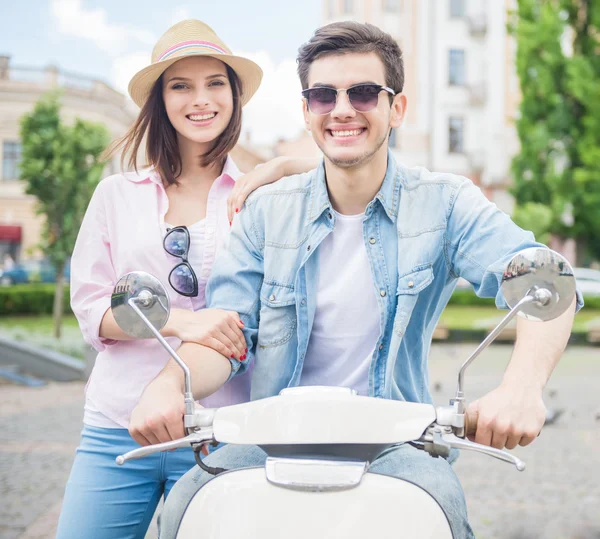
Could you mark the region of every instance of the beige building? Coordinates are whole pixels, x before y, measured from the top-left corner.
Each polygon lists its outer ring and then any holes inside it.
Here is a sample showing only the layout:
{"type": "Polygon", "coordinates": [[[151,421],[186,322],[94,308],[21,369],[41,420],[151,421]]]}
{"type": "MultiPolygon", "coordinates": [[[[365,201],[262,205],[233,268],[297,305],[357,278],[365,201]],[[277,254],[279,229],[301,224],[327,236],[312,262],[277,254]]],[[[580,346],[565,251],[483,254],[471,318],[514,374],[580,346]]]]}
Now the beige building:
{"type": "MultiPolygon", "coordinates": [[[[137,114],[124,96],[103,82],[63,71],[55,67],[48,67],[44,69],[12,66],[9,57],[0,56],[0,161],[2,165],[0,172],[0,260],[7,251],[14,259],[27,258],[34,254],[35,246],[40,242],[41,218],[35,215],[35,198],[25,194],[23,182],[18,181],[21,146],[19,138],[20,118],[33,109],[34,105],[44,93],[59,88],[63,91],[63,117],[66,123],[78,118],[104,124],[113,138],[123,135],[137,114]]],[[[107,166],[109,173],[113,171],[116,163],[107,166]]]]}
{"type": "Polygon", "coordinates": [[[325,23],[343,20],[354,20],[373,23],[392,35],[403,49],[405,72],[405,92],[409,104],[404,124],[392,137],[393,150],[399,160],[411,166],[420,165],[433,170],[446,171],[468,176],[481,186],[485,193],[505,211],[512,211],[512,198],[506,194],[511,159],[518,147],[514,121],[520,98],[514,58],[516,45],[506,30],[508,9],[515,5],[513,0],[323,0],[323,19],[325,23]]]}

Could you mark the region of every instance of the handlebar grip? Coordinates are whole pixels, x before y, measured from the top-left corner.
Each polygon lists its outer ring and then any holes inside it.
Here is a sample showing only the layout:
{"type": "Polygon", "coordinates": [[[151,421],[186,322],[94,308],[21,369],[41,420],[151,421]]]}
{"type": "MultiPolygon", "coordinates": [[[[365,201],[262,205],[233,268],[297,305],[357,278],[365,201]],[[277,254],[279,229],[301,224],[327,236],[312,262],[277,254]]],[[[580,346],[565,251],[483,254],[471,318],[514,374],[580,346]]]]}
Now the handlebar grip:
{"type": "Polygon", "coordinates": [[[465,410],[465,437],[470,436],[475,436],[477,429],[478,413],[477,412],[473,413],[469,413],[465,410]]]}

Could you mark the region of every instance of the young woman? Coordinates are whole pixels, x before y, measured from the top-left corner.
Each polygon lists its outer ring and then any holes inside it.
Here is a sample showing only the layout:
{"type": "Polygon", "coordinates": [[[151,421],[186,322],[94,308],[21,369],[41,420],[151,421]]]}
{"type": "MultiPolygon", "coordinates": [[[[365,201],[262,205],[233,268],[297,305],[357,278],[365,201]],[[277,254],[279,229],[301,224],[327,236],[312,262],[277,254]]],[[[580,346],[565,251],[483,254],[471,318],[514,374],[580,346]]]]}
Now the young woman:
{"type": "MultiPolygon", "coordinates": [[[[115,457],[143,444],[156,443],[183,436],[184,432],[158,432],[147,438],[130,428],[130,415],[145,387],[166,365],[169,356],[155,339],[134,340],[119,329],[110,310],[111,292],[119,278],[130,271],[144,270],[160,279],[168,290],[172,308],[170,318],[161,332],[174,348],[184,341],[200,343],[243,361],[247,350],[237,313],[205,308],[205,288],[215,256],[230,226],[226,201],[241,173],[228,155],[240,136],[242,109],[261,84],[262,70],[252,61],[232,54],[210,27],[200,21],[188,20],[171,27],[159,40],[153,51],[152,64],[135,75],[128,88],[132,98],[141,108],[140,115],[128,134],[111,149],[130,156],[129,166],[136,171],[114,175],[101,181],[87,209],[71,261],[71,284],[72,306],[86,340],[99,352],[87,389],[82,435],[66,490],[57,533],[59,539],[143,538],[162,495],[167,496],[174,482],[195,464],[191,450],[169,451],[117,467],[115,457]],[[149,169],[137,170],[138,154],[144,138],[149,169]]],[[[278,159],[254,171],[244,181],[243,194],[238,187],[235,199],[237,207],[248,191],[286,175],[309,170],[312,161],[278,159]]],[[[201,404],[212,407],[249,401],[249,375],[235,379],[201,404]]]]}

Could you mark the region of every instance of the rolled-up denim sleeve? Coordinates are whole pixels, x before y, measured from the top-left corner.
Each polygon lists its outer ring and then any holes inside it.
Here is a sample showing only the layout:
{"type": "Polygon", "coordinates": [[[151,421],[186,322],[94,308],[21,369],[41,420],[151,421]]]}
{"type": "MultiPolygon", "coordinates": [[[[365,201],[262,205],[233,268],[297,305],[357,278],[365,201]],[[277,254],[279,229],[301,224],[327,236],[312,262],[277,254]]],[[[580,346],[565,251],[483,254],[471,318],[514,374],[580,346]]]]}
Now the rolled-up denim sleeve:
{"type": "MultiPolygon", "coordinates": [[[[464,278],[472,284],[477,295],[481,297],[494,297],[498,308],[509,308],[501,291],[502,277],[506,266],[513,256],[520,250],[532,247],[548,248],[535,240],[533,233],[522,229],[513,222],[510,217],[484,196],[480,189],[466,179],[455,191],[450,207],[445,242],[445,255],[453,276],[464,278]]],[[[577,293],[578,310],[583,304],[581,294],[577,293]]]]}
{"type": "Polygon", "coordinates": [[[255,205],[247,202],[243,210],[236,216],[227,240],[216,260],[207,287],[207,307],[229,310],[238,312],[244,325],[244,334],[248,348],[248,358],[242,362],[230,358],[232,370],[230,378],[235,375],[244,373],[253,361],[257,342],[260,305],[260,292],[264,275],[263,253],[264,249],[264,239],[258,232],[259,228],[255,227],[255,205]]]}
{"type": "Polygon", "coordinates": [[[118,341],[103,338],[99,336],[100,326],[104,315],[111,305],[111,295],[116,282],[116,274],[112,260],[107,224],[106,206],[101,182],[95,191],[89,204],[80,228],[71,260],[71,280],[70,285],[71,307],[77,319],[85,341],[99,352],[105,349],[107,345],[113,344],[118,341]]]}

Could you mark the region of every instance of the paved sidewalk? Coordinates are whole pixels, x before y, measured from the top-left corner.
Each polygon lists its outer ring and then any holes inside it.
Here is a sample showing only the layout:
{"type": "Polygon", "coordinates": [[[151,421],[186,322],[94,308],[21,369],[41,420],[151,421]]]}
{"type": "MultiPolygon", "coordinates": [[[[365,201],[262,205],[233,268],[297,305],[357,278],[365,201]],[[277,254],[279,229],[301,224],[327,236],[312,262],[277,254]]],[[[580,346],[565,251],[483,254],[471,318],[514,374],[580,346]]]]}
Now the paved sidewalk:
{"type": "MultiPolygon", "coordinates": [[[[580,539],[600,539],[600,422],[594,418],[600,411],[600,348],[571,347],[548,385],[546,404],[550,407],[565,409],[565,413],[556,424],[545,428],[541,436],[532,446],[514,451],[529,465],[525,472],[519,473],[511,466],[482,455],[463,452],[456,466],[465,490],[472,524],[478,538],[509,539],[543,538],[580,539]]],[[[63,492],[78,440],[81,426],[84,383],[52,383],[42,388],[28,388],[0,383],[0,539],[49,539],[54,537],[63,492]]],[[[458,367],[475,346],[445,344],[432,346],[431,381],[436,401],[442,405],[453,395],[458,367]]],[[[510,347],[497,345],[485,352],[466,374],[467,396],[472,401],[493,387],[499,380],[510,353],[510,347]]],[[[147,537],[156,538],[154,526],[147,537]]]]}

